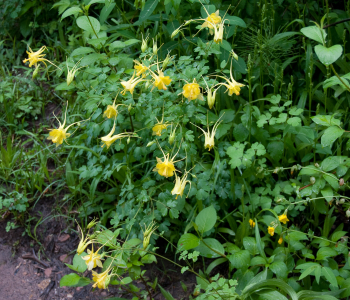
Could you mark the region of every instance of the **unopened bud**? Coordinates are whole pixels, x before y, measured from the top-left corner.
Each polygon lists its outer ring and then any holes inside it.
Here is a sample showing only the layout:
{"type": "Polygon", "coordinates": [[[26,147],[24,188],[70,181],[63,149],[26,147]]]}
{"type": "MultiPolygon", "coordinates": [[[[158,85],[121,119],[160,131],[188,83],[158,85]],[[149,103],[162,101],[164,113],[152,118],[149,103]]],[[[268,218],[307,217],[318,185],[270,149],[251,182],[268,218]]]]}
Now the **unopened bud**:
{"type": "Polygon", "coordinates": [[[172,145],[175,139],[175,129],[174,131],[170,133],[169,138],[169,144],[172,145]]]}
{"type": "Polygon", "coordinates": [[[349,208],[346,212],[346,215],[349,219],[350,215],[350,210],[349,208]]]}
{"type": "Polygon", "coordinates": [[[315,167],[319,168],[320,167],[318,163],[313,164],[315,165],[315,167]]]}
{"type": "Polygon", "coordinates": [[[316,178],[314,177],[310,177],[310,182],[312,185],[315,184],[316,180],[316,178]]]}
{"type": "Polygon", "coordinates": [[[180,32],[180,28],[176,29],[172,32],[171,36],[171,40],[172,39],[180,32]]]}
{"type": "Polygon", "coordinates": [[[141,51],[144,52],[146,51],[148,47],[147,43],[148,39],[148,35],[146,38],[147,39],[143,39],[142,37],[142,40],[141,51]]]}
{"type": "Polygon", "coordinates": [[[213,93],[211,89],[208,89],[207,98],[209,109],[212,109],[213,105],[214,107],[216,95],[216,89],[213,93]]]}
{"type": "Polygon", "coordinates": [[[344,184],[345,183],[343,178],[340,178],[339,183],[340,186],[343,186],[344,184]]]}
{"type": "Polygon", "coordinates": [[[171,60],[171,58],[169,54],[169,52],[163,62],[162,69],[165,70],[165,69],[168,65],[171,60]]]}
{"type": "Polygon", "coordinates": [[[156,55],[158,50],[157,44],[157,40],[154,40],[153,38],[153,54],[156,55]]]}
{"type": "Polygon", "coordinates": [[[147,147],[151,146],[157,141],[153,141],[149,142],[146,146],[147,147]]]}
{"type": "Polygon", "coordinates": [[[128,112],[130,112],[132,108],[132,105],[130,103],[128,107],[128,112]]]}
{"type": "Polygon", "coordinates": [[[130,135],[127,140],[127,144],[131,143],[130,142],[130,135]]]}
{"type": "Polygon", "coordinates": [[[343,198],[342,197],[339,201],[340,205],[341,204],[345,203],[345,199],[343,198]]]}
{"type": "Polygon", "coordinates": [[[87,226],[87,229],[89,229],[96,225],[97,223],[97,219],[93,219],[87,226]]]}
{"type": "Polygon", "coordinates": [[[33,72],[32,78],[33,80],[37,77],[39,70],[39,66],[38,64],[33,72]]]}
{"type": "Polygon", "coordinates": [[[238,55],[232,50],[231,49],[231,54],[233,58],[237,61],[238,61],[238,55]]]}

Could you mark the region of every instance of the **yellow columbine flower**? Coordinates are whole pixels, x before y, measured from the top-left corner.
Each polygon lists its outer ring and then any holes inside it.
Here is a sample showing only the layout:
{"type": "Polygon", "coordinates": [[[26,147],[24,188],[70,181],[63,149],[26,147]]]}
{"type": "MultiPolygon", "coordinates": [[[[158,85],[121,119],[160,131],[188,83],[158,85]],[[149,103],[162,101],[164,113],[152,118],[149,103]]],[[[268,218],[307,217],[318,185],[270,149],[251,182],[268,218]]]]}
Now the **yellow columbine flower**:
{"type": "Polygon", "coordinates": [[[234,92],[236,95],[240,95],[240,88],[246,85],[239,83],[235,81],[232,75],[232,62],[231,60],[230,77],[231,81],[225,77],[221,76],[217,76],[224,79],[227,81],[227,85],[226,83],[221,83],[217,84],[220,86],[224,86],[227,88],[228,94],[230,97],[234,92]]]}
{"type": "Polygon", "coordinates": [[[157,161],[157,166],[152,170],[159,173],[158,174],[167,178],[173,176],[175,171],[176,171],[174,164],[181,160],[175,161],[174,160],[180,150],[180,146],[178,151],[171,159],[169,158],[170,154],[165,155],[162,149],[160,148],[162,152],[164,157],[164,161],[163,162],[160,158],[156,157],[157,161]]]}
{"type": "Polygon", "coordinates": [[[272,227],[268,226],[268,232],[272,237],[274,235],[275,229],[276,228],[272,227]]]}
{"type": "Polygon", "coordinates": [[[65,128],[67,109],[68,105],[67,103],[66,109],[65,116],[63,124],[61,124],[59,120],[56,118],[58,120],[59,124],[59,128],[57,129],[48,129],[50,130],[48,140],[52,140],[53,143],[56,143],[56,147],[57,147],[64,142],[63,141],[67,139],[70,135],[70,133],[67,133],[67,130],[73,125],[80,122],[77,122],[73,123],[65,128]]]}
{"type": "Polygon", "coordinates": [[[46,46],[42,46],[39,50],[35,52],[29,47],[30,52],[26,51],[28,55],[28,58],[23,60],[23,63],[27,63],[25,62],[29,61],[29,67],[32,67],[33,65],[37,66],[38,62],[42,61],[45,65],[47,68],[45,61],[47,61],[51,63],[50,61],[44,58],[43,57],[47,54],[40,54],[42,53],[46,50],[46,46]]]}
{"type": "Polygon", "coordinates": [[[93,246],[91,251],[88,249],[87,251],[88,253],[89,254],[81,258],[86,261],[85,262],[88,268],[88,270],[91,270],[97,266],[101,267],[101,268],[103,267],[102,263],[100,259],[101,259],[101,255],[99,254],[98,253],[99,250],[98,249],[95,253],[93,250],[93,246]]]}
{"type": "Polygon", "coordinates": [[[166,129],[169,124],[163,123],[158,122],[152,129],[153,133],[152,134],[154,135],[161,136],[162,132],[162,130],[166,129]]]}
{"type": "Polygon", "coordinates": [[[183,194],[187,181],[190,185],[190,189],[191,187],[191,182],[188,180],[187,179],[189,171],[187,173],[186,171],[182,178],[180,178],[175,172],[175,185],[172,191],[171,190],[172,195],[176,195],[176,200],[180,194],[181,198],[183,195],[183,194]]]}
{"type": "Polygon", "coordinates": [[[156,224],[152,222],[148,227],[145,227],[145,232],[143,234],[143,248],[146,249],[149,244],[151,236],[153,233],[158,227],[154,225],[156,224]]]}
{"type": "Polygon", "coordinates": [[[201,93],[199,84],[196,83],[196,79],[194,79],[193,83],[188,83],[184,85],[182,95],[183,93],[184,97],[188,99],[189,101],[197,99],[203,100],[203,96],[201,93]]]}
{"type": "Polygon", "coordinates": [[[149,69],[154,80],[154,84],[153,82],[154,87],[157,87],[159,91],[160,90],[163,89],[163,90],[167,90],[167,88],[166,86],[170,84],[172,80],[171,80],[169,76],[164,76],[164,75],[163,71],[159,70],[159,66],[157,62],[157,68],[158,76],[156,73],[149,69]]]}
{"type": "Polygon", "coordinates": [[[211,29],[210,32],[212,35],[212,29],[214,29],[218,23],[219,24],[221,21],[221,17],[219,15],[219,10],[216,11],[216,12],[209,15],[210,14],[206,11],[209,17],[205,18],[205,22],[200,26],[203,28],[207,28],[211,29]]]}
{"type": "Polygon", "coordinates": [[[83,66],[79,68],[76,67],[79,65],[79,64],[82,58],[73,66],[74,67],[70,70],[69,71],[68,62],[66,62],[68,74],[67,72],[67,86],[68,86],[73,82],[75,75],[76,72],[80,69],[86,66],[83,66]]]}
{"type": "Polygon", "coordinates": [[[116,100],[118,96],[119,95],[117,95],[114,100],[114,101],[112,105],[108,105],[106,110],[105,110],[103,115],[108,118],[110,119],[111,118],[116,118],[118,115],[118,109],[117,111],[118,106],[123,105],[125,104],[121,104],[115,105],[116,100]]]}
{"type": "Polygon", "coordinates": [[[256,223],[251,219],[249,221],[250,226],[253,228],[254,228],[256,223]]]}
{"type": "Polygon", "coordinates": [[[278,241],[278,244],[282,244],[283,242],[283,237],[281,235],[278,241]]]}
{"type": "Polygon", "coordinates": [[[209,108],[210,110],[214,106],[216,98],[216,93],[218,88],[213,91],[212,92],[213,87],[209,88],[209,87],[206,81],[204,80],[207,87],[206,92],[207,90],[207,100],[209,108]]]}
{"type": "Polygon", "coordinates": [[[82,237],[77,248],[77,252],[80,256],[82,254],[88,245],[93,243],[93,241],[89,241],[89,237],[87,236],[84,240],[84,235],[82,230],[80,226],[78,224],[78,228],[80,229],[82,236],[82,237]]]}
{"type": "Polygon", "coordinates": [[[281,214],[283,215],[278,216],[280,222],[284,223],[285,224],[290,220],[288,219],[286,214],[281,214]]]}
{"type": "Polygon", "coordinates": [[[217,44],[222,43],[224,30],[224,24],[223,22],[218,25],[219,26],[214,27],[214,42],[217,44]]]}
{"type": "Polygon", "coordinates": [[[110,270],[110,268],[107,269],[107,270],[99,274],[96,272],[92,271],[93,281],[95,282],[93,285],[94,289],[96,286],[100,289],[106,289],[110,281],[111,275],[108,274],[110,270]]]}
{"type": "Polygon", "coordinates": [[[119,139],[132,136],[134,134],[132,133],[122,133],[115,135],[113,135],[113,134],[115,130],[115,121],[113,127],[111,131],[108,135],[101,138],[101,139],[103,143],[101,147],[103,148],[106,144],[108,150],[112,143],[119,139]]]}
{"type": "Polygon", "coordinates": [[[209,151],[214,147],[215,143],[214,138],[218,127],[222,121],[219,121],[223,115],[216,121],[216,122],[213,127],[212,131],[210,134],[209,125],[208,123],[208,132],[205,131],[200,127],[192,123],[195,126],[200,129],[203,133],[205,137],[205,140],[204,147],[209,149],[209,151]]]}
{"type": "Polygon", "coordinates": [[[128,90],[132,96],[133,92],[133,91],[136,86],[139,82],[144,81],[142,78],[136,77],[134,80],[135,75],[135,71],[133,75],[128,81],[122,81],[121,83],[124,88],[124,89],[121,93],[122,95],[126,95],[125,94],[128,90]]]}
{"type": "Polygon", "coordinates": [[[146,75],[147,74],[143,74],[148,70],[148,67],[147,67],[138,61],[136,60],[134,60],[135,64],[134,68],[137,72],[136,71],[136,76],[138,76],[142,75],[143,79],[146,75]]]}

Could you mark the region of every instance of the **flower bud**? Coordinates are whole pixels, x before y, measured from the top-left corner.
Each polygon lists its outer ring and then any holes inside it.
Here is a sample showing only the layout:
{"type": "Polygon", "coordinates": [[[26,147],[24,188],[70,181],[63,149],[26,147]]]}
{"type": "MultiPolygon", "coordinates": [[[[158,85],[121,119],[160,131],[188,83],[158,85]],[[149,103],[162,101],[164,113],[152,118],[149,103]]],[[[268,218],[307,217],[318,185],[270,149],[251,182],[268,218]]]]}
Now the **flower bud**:
{"type": "Polygon", "coordinates": [[[312,185],[315,184],[316,180],[315,177],[310,177],[310,182],[312,185]]]}
{"type": "Polygon", "coordinates": [[[238,61],[238,55],[232,50],[231,49],[231,54],[233,58],[237,61],[238,61]]]}
{"type": "Polygon", "coordinates": [[[131,143],[130,142],[130,135],[127,140],[127,144],[131,143]]]}
{"type": "Polygon", "coordinates": [[[165,70],[165,69],[168,65],[171,60],[171,58],[169,54],[169,52],[163,62],[162,69],[165,70]]]}
{"type": "Polygon", "coordinates": [[[340,205],[341,204],[345,203],[345,199],[343,198],[342,197],[339,201],[340,205]]]}
{"type": "Polygon", "coordinates": [[[147,50],[148,46],[147,43],[148,39],[148,35],[146,38],[147,39],[143,39],[142,37],[142,41],[141,50],[143,53],[147,50]]]}
{"type": "Polygon", "coordinates": [[[319,168],[320,167],[318,163],[313,164],[315,165],[315,167],[319,168]]]}
{"type": "Polygon", "coordinates": [[[344,184],[345,183],[343,178],[340,178],[339,183],[340,186],[343,186],[344,184]]]}
{"type": "Polygon", "coordinates": [[[154,40],[153,38],[153,54],[156,55],[158,50],[157,44],[157,40],[154,40]]]}
{"type": "Polygon", "coordinates": [[[147,147],[151,146],[157,141],[153,141],[149,142],[146,146],[147,147]]]}
{"type": "Polygon", "coordinates": [[[38,64],[35,69],[33,73],[32,78],[33,80],[37,77],[39,69],[39,64],[38,64]]]}
{"type": "Polygon", "coordinates": [[[172,145],[175,139],[175,129],[174,131],[170,133],[169,138],[169,144],[172,145]]]}
{"type": "Polygon", "coordinates": [[[97,224],[97,219],[94,219],[87,225],[87,229],[89,229],[93,227],[97,224]]]}
{"type": "Polygon", "coordinates": [[[128,107],[128,112],[130,112],[132,108],[132,105],[130,103],[128,107]]]}
{"type": "Polygon", "coordinates": [[[350,210],[349,208],[346,212],[346,215],[349,219],[350,217],[350,210]]]}
{"type": "Polygon", "coordinates": [[[216,89],[213,93],[211,89],[208,89],[207,98],[209,109],[212,109],[213,105],[214,107],[216,95],[216,89]]]}
{"type": "Polygon", "coordinates": [[[180,28],[178,28],[174,30],[171,35],[171,39],[172,39],[180,32],[180,28]]]}

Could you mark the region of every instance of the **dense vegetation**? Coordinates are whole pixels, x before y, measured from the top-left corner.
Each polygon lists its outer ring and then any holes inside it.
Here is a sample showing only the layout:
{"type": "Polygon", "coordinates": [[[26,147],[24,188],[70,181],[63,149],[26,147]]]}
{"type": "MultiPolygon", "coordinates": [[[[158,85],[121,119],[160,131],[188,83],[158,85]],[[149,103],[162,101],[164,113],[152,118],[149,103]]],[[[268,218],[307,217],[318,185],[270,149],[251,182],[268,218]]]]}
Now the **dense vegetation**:
{"type": "MultiPolygon", "coordinates": [[[[239,1],[157,0],[116,1],[110,0],[63,0],[48,4],[37,1],[11,0],[1,6],[3,32],[0,44],[1,76],[0,87],[1,165],[0,214],[8,220],[7,230],[30,223],[27,216],[41,197],[56,196],[60,207],[66,206],[79,212],[81,241],[71,269],[77,272],[64,277],[60,285],[77,286],[90,284],[105,289],[109,284],[118,285],[140,299],[152,298],[152,290],[159,289],[168,300],[174,298],[155,281],[149,283],[150,289],[140,290],[131,282],[136,279],[145,280],[143,265],[157,262],[157,256],[167,256],[184,272],[195,272],[198,284],[192,296],[201,299],[347,299],[350,295],[350,268],[348,242],[350,207],[348,194],[350,173],[349,138],[350,73],[349,34],[350,1],[243,0],[239,1]],[[220,265],[226,267],[225,277],[210,272],[220,265]],[[82,276],[86,269],[92,270],[93,280],[82,276]],[[207,257],[199,269],[196,263],[207,257]]],[[[74,218],[68,215],[74,229],[74,218]]]]}

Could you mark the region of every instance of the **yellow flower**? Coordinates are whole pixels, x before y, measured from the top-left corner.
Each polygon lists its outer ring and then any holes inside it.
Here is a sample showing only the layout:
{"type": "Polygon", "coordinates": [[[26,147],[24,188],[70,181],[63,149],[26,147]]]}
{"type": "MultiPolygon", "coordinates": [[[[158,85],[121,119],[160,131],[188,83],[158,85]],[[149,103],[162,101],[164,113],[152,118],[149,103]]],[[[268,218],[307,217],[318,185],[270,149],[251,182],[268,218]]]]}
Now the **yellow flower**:
{"type": "Polygon", "coordinates": [[[188,180],[187,179],[189,171],[187,173],[186,171],[182,178],[180,178],[175,172],[175,185],[172,191],[171,190],[172,195],[176,195],[176,200],[180,194],[181,198],[183,195],[183,194],[187,181],[190,185],[191,188],[191,182],[188,180]]]}
{"type": "Polygon", "coordinates": [[[118,115],[118,109],[117,111],[118,106],[123,105],[125,104],[121,104],[115,105],[116,100],[118,96],[119,95],[117,95],[114,100],[114,101],[112,105],[108,105],[106,110],[105,110],[103,115],[108,118],[110,119],[111,118],[116,118],[118,115]]]}
{"type": "Polygon", "coordinates": [[[132,133],[122,133],[115,135],[113,135],[113,134],[115,130],[115,122],[111,131],[108,135],[101,138],[101,139],[103,143],[101,147],[103,148],[106,144],[108,150],[112,143],[119,139],[127,137],[130,137],[134,134],[132,133]]]}
{"type": "Polygon", "coordinates": [[[207,82],[204,80],[206,84],[207,88],[206,90],[207,92],[207,100],[209,108],[209,110],[210,108],[211,110],[215,103],[215,101],[217,89],[213,91],[212,92],[213,87],[211,88],[209,88],[207,82]]]}
{"type": "Polygon", "coordinates": [[[157,123],[152,129],[153,133],[152,134],[154,135],[161,136],[162,132],[162,130],[166,129],[169,125],[164,123],[157,123]]]}
{"type": "Polygon", "coordinates": [[[145,232],[143,234],[143,248],[146,249],[149,244],[151,236],[156,229],[159,228],[152,222],[147,228],[145,225],[145,232]]]}
{"type": "Polygon", "coordinates": [[[239,83],[235,81],[232,75],[232,63],[231,61],[230,76],[231,81],[225,77],[219,76],[217,76],[224,79],[228,82],[226,83],[221,83],[217,84],[220,86],[224,86],[227,88],[228,94],[230,97],[234,92],[236,95],[240,95],[240,88],[246,85],[239,83]]]}
{"type": "Polygon", "coordinates": [[[281,235],[278,241],[278,244],[282,244],[283,242],[283,237],[281,235]]]}
{"type": "Polygon", "coordinates": [[[280,222],[281,222],[285,224],[290,220],[288,219],[286,214],[283,214],[278,217],[280,222]]]}
{"type": "Polygon", "coordinates": [[[81,255],[89,244],[92,244],[93,241],[87,241],[89,240],[88,235],[84,240],[84,235],[82,231],[82,230],[79,225],[78,225],[82,235],[82,237],[77,248],[77,252],[80,256],[81,255]]]}
{"type": "Polygon", "coordinates": [[[218,44],[221,43],[222,43],[224,29],[224,25],[225,24],[221,23],[216,27],[214,27],[214,42],[218,44]]]}
{"type": "Polygon", "coordinates": [[[93,285],[94,289],[96,286],[100,289],[106,289],[110,281],[111,275],[108,274],[110,270],[110,268],[107,269],[107,270],[99,274],[97,272],[93,271],[92,270],[93,281],[95,282],[93,285]]]}
{"type": "Polygon", "coordinates": [[[203,100],[203,97],[201,93],[199,84],[196,83],[196,79],[194,79],[193,83],[188,83],[184,85],[182,94],[186,97],[189,101],[197,99],[203,100]]]}
{"type": "Polygon", "coordinates": [[[88,250],[90,249],[87,250],[88,253],[89,254],[81,258],[86,261],[85,262],[88,268],[88,270],[91,270],[97,266],[101,267],[101,268],[103,267],[102,263],[100,259],[101,259],[101,255],[99,254],[98,253],[99,250],[98,250],[95,252],[93,252],[93,248],[92,246],[92,251],[88,250]]]}
{"type": "Polygon", "coordinates": [[[214,147],[215,143],[214,139],[218,127],[222,121],[218,121],[222,118],[223,114],[216,122],[213,127],[212,132],[210,132],[208,123],[208,132],[204,131],[203,129],[196,125],[192,123],[195,126],[200,129],[203,133],[205,137],[205,141],[204,146],[206,150],[208,147],[208,151],[209,151],[214,147]]]}
{"type": "Polygon", "coordinates": [[[133,91],[136,86],[139,82],[144,81],[142,78],[136,77],[134,80],[135,75],[135,71],[133,75],[128,81],[122,81],[121,83],[124,88],[124,89],[121,93],[122,95],[126,95],[125,94],[128,90],[132,96],[133,92],[133,91]]]}
{"type": "Polygon", "coordinates": [[[216,24],[219,24],[221,21],[221,17],[219,15],[219,10],[216,11],[216,12],[209,15],[210,14],[206,11],[209,17],[205,18],[205,22],[200,26],[203,28],[207,28],[211,29],[211,35],[212,33],[212,29],[215,28],[216,24]]]}
{"type": "Polygon", "coordinates": [[[274,235],[275,229],[276,228],[272,227],[268,226],[268,232],[272,237],[274,235]]]}
{"type": "Polygon", "coordinates": [[[144,74],[148,69],[149,68],[145,66],[141,63],[136,60],[134,60],[135,64],[134,69],[137,71],[136,76],[138,76],[142,75],[143,79],[144,78],[146,74],[144,74]]]}
{"type": "Polygon", "coordinates": [[[154,80],[154,84],[153,82],[154,87],[157,87],[159,91],[160,90],[163,89],[163,90],[167,90],[167,88],[166,86],[170,84],[172,80],[171,80],[169,76],[164,76],[164,74],[160,69],[159,71],[159,66],[157,62],[157,68],[158,76],[156,73],[149,69],[154,80]]]}
{"type": "Polygon", "coordinates": [[[29,61],[29,67],[32,67],[33,65],[37,66],[38,62],[42,61],[45,65],[47,68],[45,61],[47,61],[51,63],[50,61],[44,58],[43,57],[47,54],[40,54],[42,53],[46,50],[46,46],[42,46],[38,51],[34,52],[33,52],[31,48],[29,47],[30,52],[26,51],[28,55],[28,58],[23,60],[23,63],[27,63],[25,62],[29,61]]]}
{"type": "Polygon", "coordinates": [[[175,161],[174,160],[180,150],[180,146],[179,149],[177,153],[170,159],[170,154],[165,155],[162,149],[160,148],[162,152],[164,157],[164,161],[163,162],[160,158],[156,157],[157,161],[157,166],[152,170],[159,173],[158,174],[167,178],[173,176],[176,170],[174,165],[173,164],[181,160],[175,161]]]}
{"type": "Polygon", "coordinates": [[[78,122],[73,123],[65,128],[67,109],[68,105],[67,103],[66,109],[65,116],[63,124],[61,124],[59,120],[56,118],[58,120],[59,124],[59,128],[57,129],[48,129],[50,130],[48,140],[52,140],[53,143],[56,143],[56,147],[57,147],[64,142],[63,141],[67,139],[70,135],[71,134],[66,132],[69,128],[70,127],[78,122]]]}
{"type": "Polygon", "coordinates": [[[75,75],[76,72],[80,69],[84,67],[85,67],[85,66],[78,68],[77,67],[79,64],[82,58],[73,66],[74,67],[70,70],[69,71],[68,62],[66,62],[68,74],[67,72],[67,86],[68,86],[73,82],[75,75]]]}
{"type": "Polygon", "coordinates": [[[249,221],[250,226],[253,228],[254,228],[256,223],[251,219],[249,221]]]}

